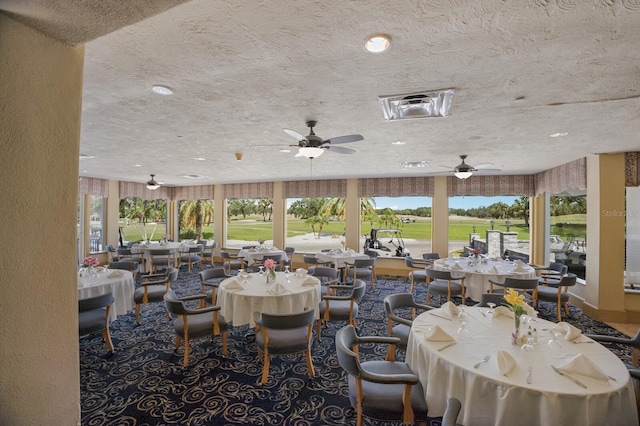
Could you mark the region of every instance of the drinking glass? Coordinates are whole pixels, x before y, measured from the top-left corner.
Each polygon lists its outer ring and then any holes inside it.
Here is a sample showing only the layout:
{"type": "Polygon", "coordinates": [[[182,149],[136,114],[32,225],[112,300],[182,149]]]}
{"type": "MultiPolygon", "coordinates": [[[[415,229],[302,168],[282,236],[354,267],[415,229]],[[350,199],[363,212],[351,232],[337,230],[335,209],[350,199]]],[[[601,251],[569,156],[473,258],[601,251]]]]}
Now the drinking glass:
{"type": "Polygon", "coordinates": [[[487,303],[487,304],[489,307],[489,309],[486,314],[490,318],[494,318],[495,316],[495,310],[496,304],[492,302],[487,303]]]}
{"type": "Polygon", "coordinates": [[[562,345],[558,339],[559,334],[561,333],[557,330],[551,330],[552,337],[547,343],[547,347],[550,352],[554,357],[558,357],[562,355],[562,345]]]}
{"type": "Polygon", "coordinates": [[[536,348],[533,342],[533,337],[528,337],[525,343],[520,348],[523,355],[523,360],[526,366],[528,367],[532,366],[535,356],[535,352],[536,348]]]}
{"type": "Polygon", "coordinates": [[[461,341],[466,341],[470,334],[470,332],[467,326],[468,322],[468,313],[465,311],[464,306],[460,306],[460,311],[458,315],[458,319],[462,325],[458,328],[457,333],[458,336],[461,341]]]}
{"type": "Polygon", "coordinates": [[[264,275],[264,266],[260,265],[259,268],[259,275],[262,276],[264,275]]]}

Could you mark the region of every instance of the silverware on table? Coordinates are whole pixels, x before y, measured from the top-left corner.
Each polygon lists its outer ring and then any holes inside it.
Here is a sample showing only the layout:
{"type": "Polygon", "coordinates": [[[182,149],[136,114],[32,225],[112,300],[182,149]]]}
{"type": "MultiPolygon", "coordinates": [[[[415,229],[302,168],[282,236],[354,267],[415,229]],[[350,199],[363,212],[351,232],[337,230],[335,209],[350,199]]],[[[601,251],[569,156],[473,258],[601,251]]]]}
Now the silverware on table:
{"type": "Polygon", "coordinates": [[[479,311],[481,314],[482,315],[483,315],[486,319],[487,315],[483,310],[479,309],[479,311]]]}
{"type": "Polygon", "coordinates": [[[576,384],[580,386],[585,389],[587,389],[587,387],[586,385],[575,378],[563,372],[556,367],[552,365],[551,364],[552,369],[558,374],[562,376],[566,377],[571,380],[576,384]]]}
{"type": "Polygon", "coordinates": [[[436,350],[439,351],[437,352],[443,351],[443,350],[455,345],[456,343],[457,342],[452,342],[436,350]]]}
{"type": "Polygon", "coordinates": [[[474,369],[476,369],[482,364],[486,362],[490,359],[490,354],[487,354],[484,358],[473,366],[474,369]]]}
{"type": "Polygon", "coordinates": [[[530,384],[532,383],[532,366],[529,366],[527,370],[527,374],[526,381],[529,385],[530,384]]]}

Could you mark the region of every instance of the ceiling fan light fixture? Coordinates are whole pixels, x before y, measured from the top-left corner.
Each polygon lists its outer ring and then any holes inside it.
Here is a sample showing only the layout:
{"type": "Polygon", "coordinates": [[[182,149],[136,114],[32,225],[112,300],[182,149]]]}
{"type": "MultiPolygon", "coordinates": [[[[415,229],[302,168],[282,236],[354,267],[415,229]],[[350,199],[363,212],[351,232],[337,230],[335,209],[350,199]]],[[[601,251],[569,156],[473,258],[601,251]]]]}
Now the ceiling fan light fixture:
{"type": "Polygon", "coordinates": [[[157,190],[159,187],[160,189],[160,185],[154,178],[155,174],[150,174],[151,178],[146,184],[146,188],[150,190],[157,190]]]}
{"type": "Polygon", "coordinates": [[[385,52],[389,49],[391,44],[391,39],[389,35],[383,34],[375,34],[370,36],[366,39],[364,44],[364,48],[367,52],[376,54],[385,52]]]}
{"type": "Polygon", "coordinates": [[[325,150],[321,148],[313,147],[303,147],[299,148],[298,153],[307,158],[311,159],[316,158],[323,154],[325,150]]]}
{"type": "Polygon", "coordinates": [[[470,171],[456,171],[455,174],[456,177],[462,180],[464,180],[472,176],[472,172],[470,171]]]}
{"type": "Polygon", "coordinates": [[[454,89],[447,89],[433,92],[421,92],[379,97],[379,101],[382,109],[385,120],[390,121],[405,119],[440,117],[444,117],[448,116],[454,89]]]}

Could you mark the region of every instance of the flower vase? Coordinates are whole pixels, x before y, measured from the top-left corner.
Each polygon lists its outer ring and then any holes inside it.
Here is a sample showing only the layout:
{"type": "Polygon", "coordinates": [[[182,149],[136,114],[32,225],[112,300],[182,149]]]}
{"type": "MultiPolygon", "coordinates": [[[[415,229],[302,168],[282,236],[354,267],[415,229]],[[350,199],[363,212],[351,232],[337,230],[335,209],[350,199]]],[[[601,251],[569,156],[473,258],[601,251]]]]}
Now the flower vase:
{"type": "Polygon", "coordinates": [[[276,278],[276,274],[274,269],[272,269],[268,268],[266,271],[266,279],[267,284],[271,284],[275,283],[276,278]]]}
{"type": "Polygon", "coordinates": [[[521,346],[526,340],[526,336],[522,336],[520,332],[520,330],[521,316],[520,316],[516,314],[514,315],[515,323],[515,327],[513,332],[512,333],[512,344],[514,345],[521,346]]]}

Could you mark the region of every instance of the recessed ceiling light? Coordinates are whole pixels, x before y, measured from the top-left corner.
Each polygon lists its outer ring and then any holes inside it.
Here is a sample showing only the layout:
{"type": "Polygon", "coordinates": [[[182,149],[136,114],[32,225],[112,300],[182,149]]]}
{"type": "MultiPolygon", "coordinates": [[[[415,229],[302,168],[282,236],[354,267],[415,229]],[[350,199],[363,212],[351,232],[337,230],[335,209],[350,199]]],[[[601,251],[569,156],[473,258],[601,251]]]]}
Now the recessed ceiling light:
{"type": "Polygon", "coordinates": [[[392,145],[405,145],[405,142],[403,141],[397,140],[399,141],[396,141],[392,142],[392,145]]]}
{"type": "Polygon", "coordinates": [[[390,48],[391,39],[388,35],[382,34],[374,34],[366,39],[364,45],[365,50],[371,53],[380,53],[384,52],[390,48]]]}
{"type": "Polygon", "coordinates": [[[81,154],[80,153],[79,158],[80,160],[84,160],[91,159],[95,158],[95,157],[91,155],[81,154]]]}
{"type": "Polygon", "coordinates": [[[161,85],[154,85],[152,88],[153,91],[158,94],[163,95],[172,95],[173,93],[172,89],[169,88],[169,87],[161,85]]]}
{"type": "Polygon", "coordinates": [[[568,132],[558,132],[556,133],[550,134],[549,136],[554,138],[567,136],[568,134],[568,132]]]}
{"type": "Polygon", "coordinates": [[[182,174],[177,176],[189,179],[201,179],[205,178],[205,176],[194,174],[182,174]]]}
{"type": "Polygon", "coordinates": [[[203,157],[195,157],[194,159],[198,161],[204,161],[207,160],[203,157]]]}
{"type": "Polygon", "coordinates": [[[143,165],[139,164],[136,164],[132,165],[132,167],[140,167],[143,165]]]}
{"type": "Polygon", "coordinates": [[[292,151],[289,149],[280,149],[279,152],[285,153],[289,153],[292,151]]]}
{"type": "Polygon", "coordinates": [[[405,169],[414,168],[423,168],[428,167],[429,163],[428,161],[417,161],[413,162],[402,162],[401,164],[401,168],[405,169]]]}

